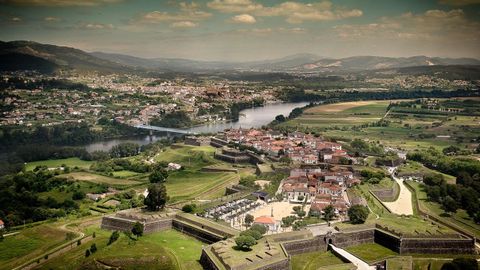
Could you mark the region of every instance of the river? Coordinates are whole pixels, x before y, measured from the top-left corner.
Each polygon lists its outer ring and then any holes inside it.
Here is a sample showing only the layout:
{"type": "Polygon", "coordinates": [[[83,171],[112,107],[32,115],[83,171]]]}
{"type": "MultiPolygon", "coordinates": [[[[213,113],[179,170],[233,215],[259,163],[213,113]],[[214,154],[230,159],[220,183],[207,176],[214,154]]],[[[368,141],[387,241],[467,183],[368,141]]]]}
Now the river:
{"type": "MultiPolygon", "coordinates": [[[[269,124],[277,115],[282,114],[286,116],[295,108],[307,106],[308,102],[301,102],[297,103],[286,103],[268,104],[262,107],[251,108],[242,110],[238,122],[224,122],[212,123],[187,129],[186,130],[197,133],[215,133],[231,128],[245,128],[260,127],[269,124]]],[[[110,150],[112,147],[121,143],[129,142],[136,143],[140,145],[145,145],[166,137],[166,134],[162,134],[160,135],[135,137],[131,138],[114,139],[92,143],[85,146],[86,150],[90,152],[99,150],[106,151],[110,150]]]]}

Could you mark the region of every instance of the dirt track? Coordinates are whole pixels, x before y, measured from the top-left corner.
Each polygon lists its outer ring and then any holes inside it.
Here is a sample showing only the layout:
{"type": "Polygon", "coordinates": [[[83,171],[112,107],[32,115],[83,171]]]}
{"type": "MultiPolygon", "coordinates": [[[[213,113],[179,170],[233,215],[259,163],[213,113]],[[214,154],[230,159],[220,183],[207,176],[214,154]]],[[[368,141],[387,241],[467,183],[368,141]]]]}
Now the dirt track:
{"type": "Polygon", "coordinates": [[[400,179],[394,176],[393,175],[394,180],[398,183],[400,187],[400,191],[399,196],[396,201],[392,202],[384,202],[384,205],[393,213],[400,215],[413,215],[412,195],[410,191],[405,185],[403,182],[403,179],[400,179]]]}

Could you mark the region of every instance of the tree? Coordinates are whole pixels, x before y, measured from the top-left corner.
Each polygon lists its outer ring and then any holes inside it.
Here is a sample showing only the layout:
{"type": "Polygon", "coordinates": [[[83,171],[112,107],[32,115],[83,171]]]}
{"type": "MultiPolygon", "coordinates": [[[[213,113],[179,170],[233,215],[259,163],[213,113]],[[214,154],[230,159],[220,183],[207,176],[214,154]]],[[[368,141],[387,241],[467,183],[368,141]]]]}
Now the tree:
{"type": "Polygon", "coordinates": [[[292,216],[283,217],[282,220],[282,227],[288,227],[292,226],[293,223],[296,219],[296,217],[291,215],[292,216]]]}
{"type": "Polygon", "coordinates": [[[144,203],[150,211],[157,211],[163,209],[168,199],[166,187],[162,184],[151,184],[148,189],[148,194],[144,201],[144,203]]]}
{"type": "Polygon", "coordinates": [[[459,268],[456,265],[451,262],[446,262],[448,263],[443,264],[441,268],[441,270],[464,270],[459,268]]]}
{"type": "Polygon", "coordinates": [[[443,209],[447,212],[455,213],[457,211],[458,207],[458,203],[452,197],[448,196],[444,198],[442,202],[443,209]]]}
{"type": "Polygon", "coordinates": [[[186,213],[191,213],[195,211],[196,207],[196,205],[194,204],[187,204],[182,207],[182,211],[186,213]]]}
{"type": "Polygon", "coordinates": [[[91,254],[89,249],[88,248],[85,252],[85,257],[89,257],[90,255],[91,254]]]}
{"type": "Polygon", "coordinates": [[[96,252],[97,250],[96,244],[94,243],[93,243],[90,248],[90,253],[92,253],[92,254],[96,252]]]}
{"type": "Polygon", "coordinates": [[[476,259],[470,258],[457,258],[452,261],[452,264],[456,265],[458,269],[467,270],[478,270],[478,263],[476,259]]]}
{"type": "Polygon", "coordinates": [[[107,245],[109,245],[116,241],[119,237],[120,235],[118,231],[113,231],[112,234],[111,234],[108,242],[107,245]]]}
{"type": "Polygon", "coordinates": [[[368,217],[369,213],[369,211],[367,207],[362,205],[355,205],[351,207],[350,207],[348,211],[348,215],[351,222],[351,223],[356,224],[361,224],[365,222],[368,217]]]}
{"type": "Polygon", "coordinates": [[[81,239],[80,239],[78,240],[77,241],[77,246],[81,245],[81,239]]]}
{"type": "Polygon", "coordinates": [[[275,120],[281,123],[281,122],[285,122],[286,120],[285,116],[281,114],[279,116],[278,114],[275,118],[275,120]]]}
{"type": "Polygon", "coordinates": [[[151,183],[164,183],[168,177],[168,173],[165,169],[161,168],[157,169],[156,169],[150,174],[149,179],[151,183]]]}
{"type": "Polygon", "coordinates": [[[298,217],[301,218],[305,217],[306,216],[306,212],[303,210],[301,210],[297,212],[298,217]]]}
{"type": "Polygon", "coordinates": [[[136,236],[137,238],[143,235],[144,228],[143,224],[139,223],[141,222],[136,222],[131,230],[132,234],[136,236]]]}
{"type": "Polygon", "coordinates": [[[86,194],[82,191],[75,191],[72,196],[72,199],[75,200],[81,200],[85,198],[86,196],[86,194]]]}
{"type": "Polygon", "coordinates": [[[257,240],[261,239],[263,237],[261,233],[258,231],[249,229],[249,230],[244,231],[240,233],[240,235],[244,235],[251,236],[257,240]]]}
{"type": "Polygon", "coordinates": [[[247,226],[248,227],[252,224],[254,220],[254,216],[250,214],[247,214],[245,217],[244,221],[247,226]]]}
{"type": "Polygon", "coordinates": [[[263,235],[267,232],[267,228],[263,225],[259,224],[255,224],[251,226],[250,230],[255,230],[259,232],[263,235]]]}
{"type": "Polygon", "coordinates": [[[450,146],[448,147],[447,147],[442,150],[443,154],[448,155],[456,155],[460,150],[460,148],[456,146],[450,146]]]}
{"type": "Polygon", "coordinates": [[[335,212],[334,212],[335,210],[333,206],[332,205],[328,205],[328,206],[324,208],[324,219],[328,222],[332,220],[335,216],[335,212]]]}
{"type": "Polygon", "coordinates": [[[293,230],[297,231],[301,229],[306,227],[307,226],[307,222],[304,220],[297,220],[293,225],[293,227],[292,225],[293,230]]]}
{"type": "Polygon", "coordinates": [[[257,243],[255,239],[251,236],[247,235],[242,235],[236,238],[235,237],[235,242],[238,248],[245,250],[249,250],[252,248],[250,247],[254,245],[257,243]]]}

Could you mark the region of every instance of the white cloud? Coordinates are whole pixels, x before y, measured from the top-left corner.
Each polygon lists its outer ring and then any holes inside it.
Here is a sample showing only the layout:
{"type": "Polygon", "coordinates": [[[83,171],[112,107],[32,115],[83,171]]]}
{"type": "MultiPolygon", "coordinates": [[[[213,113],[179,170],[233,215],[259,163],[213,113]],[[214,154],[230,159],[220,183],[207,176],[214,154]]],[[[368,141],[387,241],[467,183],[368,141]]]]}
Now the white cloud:
{"type": "Polygon", "coordinates": [[[242,15],[237,15],[231,18],[231,21],[235,23],[252,24],[256,23],[256,18],[248,14],[240,14],[242,15]]]}
{"type": "Polygon", "coordinates": [[[114,29],[115,28],[113,24],[92,23],[83,23],[78,26],[78,28],[88,30],[102,30],[106,29],[106,30],[110,29],[114,29]]]}
{"type": "Polygon", "coordinates": [[[120,2],[123,0],[0,0],[0,3],[3,3],[15,5],[40,6],[57,6],[61,7],[72,6],[86,6],[84,7],[96,6],[104,4],[110,4],[120,2]]]}
{"type": "Polygon", "coordinates": [[[163,12],[159,11],[153,11],[142,15],[136,22],[147,23],[175,22],[186,21],[198,21],[203,20],[208,18],[213,14],[202,11],[192,11],[176,13],[163,12]]]}
{"type": "Polygon", "coordinates": [[[198,23],[196,23],[189,21],[178,21],[180,22],[175,22],[170,25],[171,27],[176,28],[193,28],[198,26],[198,23]]]}
{"type": "Polygon", "coordinates": [[[429,10],[420,14],[415,14],[411,12],[405,13],[397,17],[386,17],[382,18],[376,23],[357,25],[340,25],[333,28],[339,37],[344,38],[383,38],[394,39],[399,38],[406,39],[447,41],[449,42],[457,40],[479,40],[480,32],[480,22],[469,20],[461,9],[454,9],[449,11],[437,10],[429,10]]]}
{"type": "Polygon", "coordinates": [[[480,0],[440,0],[439,3],[441,4],[453,6],[465,6],[469,5],[480,4],[480,0]]]}
{"type": "Polygon", "coordinates": [[[264,8],[261,4],[254,3],[253,1],[249,0],[214,0],[206,4],[209,8],[217,10],[221,12],[228,13],[244,13],[253,11],[264,8]]]}
{"type": "Polygon", "coordinates": [[[226,13],[250,13],[256,16],[263,16],[267,17],[278,16],[286,17],[287,22],[294,23],[301,23],[305,21],[325,21],[336,20],[353,17],[358,17],[363,15],[363,11],[356,9],[349,9],[334,7],[330,1],[326,1],[314,3],[301,3],[289,1],[273,6],[263,6],[262,4],[256,3],[250,0],[215,0],[207,3],[207,6],[218,11],[226,13]]]}
{"type": "Polygon", "coordinates": [[[49,22],[56,22],[61,21],[61,19],[57,17],[49,16],[48,16],[44,18],[44,21],[49,22]]]}

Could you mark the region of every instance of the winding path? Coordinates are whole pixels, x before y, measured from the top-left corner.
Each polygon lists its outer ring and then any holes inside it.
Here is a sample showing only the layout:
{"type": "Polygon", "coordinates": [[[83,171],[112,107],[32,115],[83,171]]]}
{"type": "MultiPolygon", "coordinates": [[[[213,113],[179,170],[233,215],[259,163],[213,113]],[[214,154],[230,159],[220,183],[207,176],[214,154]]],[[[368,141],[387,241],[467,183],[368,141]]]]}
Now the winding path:
{"type": "Polygon", "coordinates": [[[395,174],[396,167],[390,167],[389,172],[391,173],[391,177],[397,182],[400,188],[398,199],[393,202],[382,202],[392,213],[400,215],[413,215],[413,211],[412,196],[411,191],[407,188],[403,182],[404,180],[396,177],[395,174]]]}

